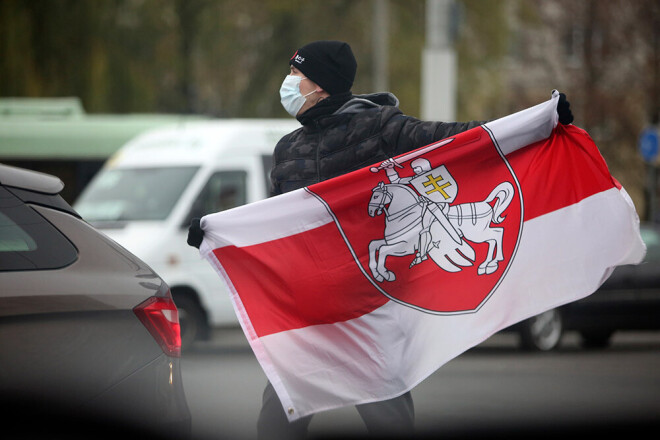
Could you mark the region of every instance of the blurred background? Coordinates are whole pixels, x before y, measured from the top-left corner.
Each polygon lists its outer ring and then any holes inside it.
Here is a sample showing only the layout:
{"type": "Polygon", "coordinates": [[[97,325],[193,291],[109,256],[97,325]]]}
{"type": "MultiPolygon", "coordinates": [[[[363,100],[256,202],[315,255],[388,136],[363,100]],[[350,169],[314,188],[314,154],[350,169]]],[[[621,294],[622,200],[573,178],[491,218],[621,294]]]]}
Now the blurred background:
{"type": "Polygon", "coordinates": [[[72,203],[103,162],[126,141],[144,129],[179,120],[205,118],[288,118],[279,101],[279,87],[288,70],[288,61],[297,48],[316,39],[336,39],[349,42],[359,62],[354,94],[388,90],[397,95],[405,114],[432,120],[480,120],[497,118],[548,99],[553,88],[566,93],[575,116],[574,124],[587,130],[600,148],[615,177],[627,188],[643,220],[657,219],[657,138],[643,141],[642,131],[657,124],[660,106],[660,0],[323,0],[3,0],[0,4],[0,162],[52,173],[65,181],[64,199],[72,203]]]}

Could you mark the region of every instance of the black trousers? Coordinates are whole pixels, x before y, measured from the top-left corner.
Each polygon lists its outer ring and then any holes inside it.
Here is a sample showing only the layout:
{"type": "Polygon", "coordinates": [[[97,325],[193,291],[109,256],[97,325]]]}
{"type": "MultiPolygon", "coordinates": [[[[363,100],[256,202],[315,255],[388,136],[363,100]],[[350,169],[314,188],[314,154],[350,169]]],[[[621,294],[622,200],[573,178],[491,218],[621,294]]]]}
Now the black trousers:
{"type": "MultiPolygon", "coordinates": [[[[388,438],[405,438],[413,435],[414,427],[414,408],[411,393],[407,392],[402,395],[393,399],[360,405],[356,405],[356,409],[363,420],[370,435],[388,438]]],[[[312,416],[307,416],[290,423],[287,418],[281,403],[269,381],[264,391],[262,407],[257,424],[258,440],[297,440],[306,438],[312,416]]]]}

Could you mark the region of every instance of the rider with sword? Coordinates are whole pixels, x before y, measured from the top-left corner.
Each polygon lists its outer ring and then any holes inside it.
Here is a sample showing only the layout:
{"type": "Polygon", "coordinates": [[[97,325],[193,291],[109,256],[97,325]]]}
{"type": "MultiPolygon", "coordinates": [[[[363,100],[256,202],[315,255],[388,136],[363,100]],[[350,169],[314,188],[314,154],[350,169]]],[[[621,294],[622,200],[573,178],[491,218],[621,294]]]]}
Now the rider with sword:
{"type": "MultiPolygon", "coordinates": [[[[421,216],[423,229],[419,234],[419,243],[417,256],[410,266],[411,267],[427,259],[427,255],[432,247],[437,247],[437,243],[432,242],[432,236],[430,230],[432,224],[436,221],[440,224],[449,237],[460,246],[463,242],[461,235],[453,226],[447,217],[450,196],[440,186],[430,191],[440,189],[444,197],[444,201],[442,197],[438,200],[432,200],[423,190],[419,200],[423,207],[421,216]],[[427,209],[432,215],[426,216],[427,209]]],[[[404,168],[397,161],[391,158],[383,162],[377,169],[385,169],[387,176],[391,183],[396,184],[411,184],[416,178],[421,177],[432,171],[430,162],[426,158],[418,157],[412,161],[410,165],[416,175],[408,177],[400,177],[395,167],[404,168]]],[[[415,157],[422,154],[419,152],[413,152],[399,159],[402,161],[409,160],[409,156],[415,157]]],[[[450,139],[439,144],[445,144],[451,142],[450,139]]],[[[451,183],[447,182],[444,186],[451,186],[451,183]]],[[[441,145],[434,144],[436,148],[441,145]]]]}

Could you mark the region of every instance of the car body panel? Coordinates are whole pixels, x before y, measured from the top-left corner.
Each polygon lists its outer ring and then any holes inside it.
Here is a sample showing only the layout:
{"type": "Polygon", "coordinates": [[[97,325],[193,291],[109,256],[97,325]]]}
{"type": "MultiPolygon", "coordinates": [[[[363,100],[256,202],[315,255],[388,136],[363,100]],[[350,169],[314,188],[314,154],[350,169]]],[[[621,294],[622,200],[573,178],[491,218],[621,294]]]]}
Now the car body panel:
{"type": "MultiPolygon", "coordinates": [[[[160,345],[136,315],[134,309],[150,297],[170,297],[169,286],[144,262],[70,212],[71,208],[61,209],[62,200],[58,195],[52,205],[49,199],[39,199],[48,206],[23,204],[49,224],[37,223],[37,227],[52,227],[72,245],[77,255],[64,266],[45,269],[0,270],[0,392],[4,407],[20,401],[35,403],[32,409],[43,414],[44,406],[51,412],[59,406],[96,414],[101,418],[140,425],[149,430],[176,432],[183,438],[190,430],[190,416],[181,379],[179,358],[166,355],[160,345]]],[[[6,221],[0,227],[4,227],[4,250],[11,259],[11,234],[6,221]]],[[[12,209],[20,204],[5,192],[1,209],[12,209]]],[[[40,188],[30,184],[29,175],[18,178],[13,174],[14,182],[25,180],[26,186],[40,188]]],[[[6,168],[0,164],[0,183],[6,182],[6,168]]],[[[29,189],[5,188],[12,194],[21,194],[29,189]]]]}

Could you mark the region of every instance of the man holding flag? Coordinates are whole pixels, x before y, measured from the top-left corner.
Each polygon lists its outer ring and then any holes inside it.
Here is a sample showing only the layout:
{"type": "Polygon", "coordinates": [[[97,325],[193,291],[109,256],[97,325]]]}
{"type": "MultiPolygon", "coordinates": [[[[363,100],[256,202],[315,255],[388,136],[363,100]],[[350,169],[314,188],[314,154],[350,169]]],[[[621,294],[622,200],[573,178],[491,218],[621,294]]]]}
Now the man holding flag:
{"type": "MultiPolygon", "coordinates": [[[[362,309],[377,310],[382,306],[381,298],[416,309],[421,310],[427,315],[461,315],[478,309],[483,305],[484,298],[475,299],[474,305],[440,303],[437,298],[409,301],[407,291],[414,291],[413,284],[396,285],[395,276],[385,277],[379,275],[385,263],[385,247],[397,245],[401,248],[405,240],[401,239],[396,243],[388,242],[387,228],[381,251],[375,250],[368,260],[353,249],[371,248],[374,242],[351,246],[361,238],[350,239],[351,231],[341,229],[346,223],[340,210],[343,201],[336,197],[336,191],[349,192],[348,174],[358,176],[357,171],[375,164],[382,164],[370,170],[375,177],[382,168],[386,171],[390,184],[383,187],[412,182],[416,175],[428,174],[437,180],[442,177],[429,174],[437,170],[455,172],[469,166],[470,159],[457,160],[452,169],[439,164],[424,166],[408,177],[401,177],[391,169],[397,165],[401,167],[409,154],[392,161],[396,157],[415,150],[415,159],[427,150],[433,155],[442,148],[435,142],[455,136],[456,153],[451,144],[441,146],[452,155],[460,154],[459,144],[466,144],[465,150],[474,149],[473,157],[476,162],[481,154],[476,148],[480,142],[490,139],[479,131],[480,141],[469,139],[459,133],[478,130],[482,122],[426,122],[405,115],[397,108],[398,100],[390,92],[367,95],[352,95],[351,90],[357,65],[349,44],[336,41],[316,41],[300,48],[289,61],[290,73],[284,80],[280,91],[282,106],[302,123],[302,127],[281,139],[275,148],[273,167],[271,171],[272,196],[297,192],[312,185],[320,191],[307,191],[322,203],[347,243],[358,267],[357,276],[368,280],[366,289],[376,289],[378,297],[369,304],[356,306],[356,316],[363,313],[362,309]],[[315,185],[340,176],[347,178],[331,187],[315,185]]],[[[234,303],[247,336],[269,379],[263,398],[263,405],[258,424],[259,438],[304,438],[313,412],[342,405],[334,403],[311,405],[309,410],[296,410],[287,382],[301,381],[299,387],[313,389],[302,374],[298,379],[287,379],[278,364],[278,350],[296,352],[288,342],[286,347],[279,342],[270,345],[264,341],[285,333],[304,328],[304,324],[292,325],[291,330],[283,329],[292,321],[298,321],[297,311],[305,308],[293,298],[284,298],[289,292],[275,292],[276,287],[271,285],[270,301],[274,303],[292,301],[291,318],[282,318],[282,322],[267,324],[262,328],[257,322],[257,315],[263,317],[275,309],[243,295],[238,281],[243,275],[234,276],[229,257],[224,261],[221,249],[235,249],[229,238],[220,237],[221,229],[229,231],[231,222],[204,225],[208,217],[200,224],[199,219],[193,220],[189,234],[188,243],[198,248],[204,240],[201,250],[232,288],[234,303]]],[[[465,226],[471,223],[475,226],[481,214],[475,211],[479,205],[488,210],[492,204],[484,203],[480,205],[474,202],[478,196],[472,194],[464,185],[461,191],[470,203],[441,207],[429,201],[421,205],[429,207],[413,215],[418,203],[409,204],[404,213],[424,226],[416,233],[413,246],[422,258],[428,253],[438,266],[448,272],[461,271],[461,266],[470,266],[476,255],[466,250],[466,238],[476,244],[480,239],[475,229],[465,226]]],[[[388,397],[382,397],[378,391],[359,397],[341,397],[341,401],[356,401],[356,406],[370,433],[409,434],[413,431],[414,411],[408,380],[401,379],[402,385],[392,387],[401,391],[384,392],[388,397]]],[[[511,226],[504,238],[489,244],[489,258],[501,254],[504,246],[506,257],[500,256],[498,260],[512,261],[515,251],[511,243],[521,236],[524,218],[521,185],[511,173],[504,172],[497,179],[508,179],[515,184],[517,198],[512,205],[507,222],[518,222],[517,229],[511,226]]],[[[363,290],[354,283],[340,280],[336,286],[327,288],[333,293],[332,308],[341,306],[342,299],[360,296],[363,290]]],[[[496,291],[507,268],[493,269],[492,260],[480,274],[487,292],[496,291]]],[[[568,102],[562,93],[551,100],[552,110],[561,124],[570,124],[573,119],[568,102]]],[[[393,193],[396,188],[382,191],[390,210],[394,204],[393,193]]],[[[318,331],[326,331],[324,318],[309,320],[318,331]]],[[[260,263],[269,271],[279,263],[266,258],[260,263]]],[[[393,360],[394,364],[415,364],[419,361],[414,358],[393,360]]],[[[503,220],[506,215],[493,215],[493,224],[503,220]]],[[[499,125],[495,124],[493,131],[509,134],[499,125]]],[[[329,347],[328,352],[341,358],[343,354],[329,347]]],[[[419,382],[426,373],[415,373],[414,381],[419,382]]],[[[304,229],[315,221],[300,220],[304,229]]],[[[492,201],[501,196],[502,191],[493,191],[492,201]]],[[[396,250],[390,256],[406,255],[404,250],[396,250]]],[[[484,230],[489,233],[497,229],[491,227],[489,221],[484,230]]],[[[507,147],[492,149],[506,155],[507,147]]],[[[308,391],[308,397],[322,392],[308,391]]],[[[346,362],[342,361],[337,364],[338,371],[346,362]]],[[[344,322],[353,322],[349,313],[344,322]]],[[[428,159],[420,158],[415,167],[428,159]]],[[[269,228],[269,222],[263,222],[262,227],[269,228]]],[[[282,253],[278,259],[285,259],[287,253],[282,253]]],[[[279,225],[280,217],[273,221],[279,225]]],[[[511,183],[501,182],[513,188],[511,183]]],[[[534,142],[541,139],[530,137],[534,142]]],[[[451,175],[445,174],[448,182],[451,175]]],[[[405,230],[414,230],[412,225],[405,230]]],[[[245,292],[256,290],[245,288],[245,292]]],[[[523,145],[517,145],[511,152],[523,145]]],[[[384,389],[391,384],[383,384],[384,389]]],[[[364,347],[359,350],[370,351],[364,347]]],[[[403,232],[393,235],[402,236],[403,232]]],[[[395,274],[393,270],[385,272],[395,274]]]]}

